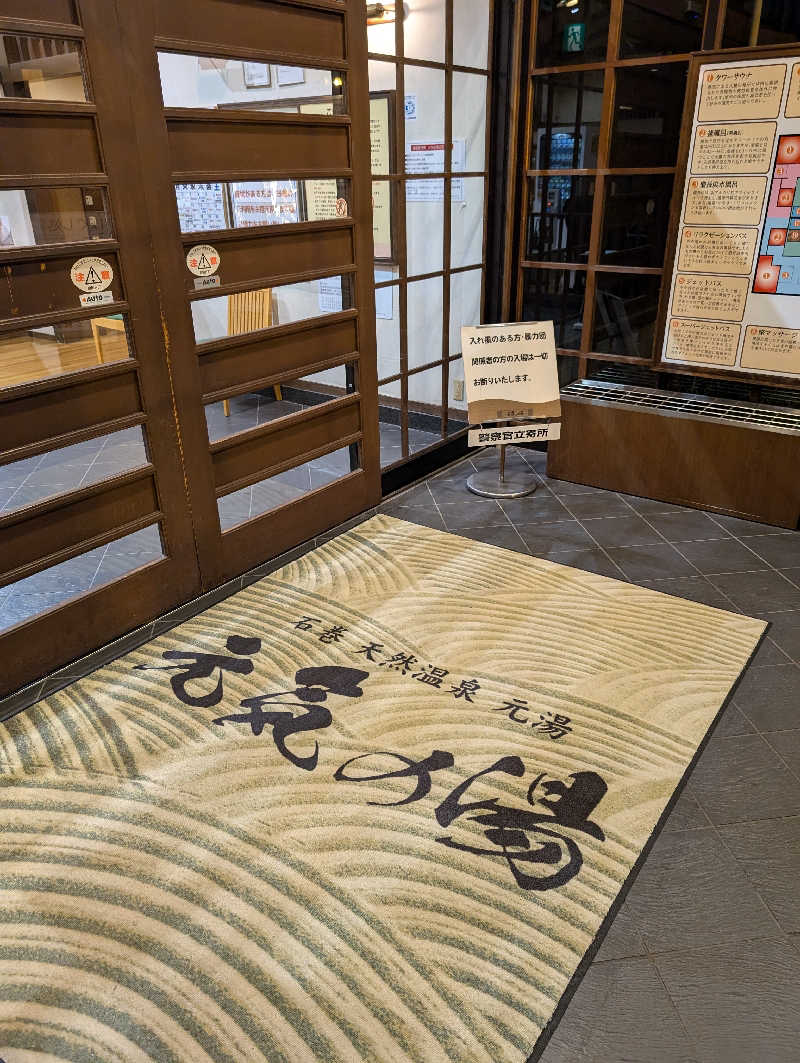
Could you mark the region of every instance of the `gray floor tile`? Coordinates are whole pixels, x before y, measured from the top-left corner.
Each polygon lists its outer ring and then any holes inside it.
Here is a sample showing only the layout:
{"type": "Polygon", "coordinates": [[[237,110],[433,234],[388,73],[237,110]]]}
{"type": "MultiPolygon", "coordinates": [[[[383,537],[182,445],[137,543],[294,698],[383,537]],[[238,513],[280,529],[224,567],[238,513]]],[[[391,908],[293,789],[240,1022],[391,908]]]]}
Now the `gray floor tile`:
{"type": "Polygon", "coordinates": [[[460,478],[430,481],[429,488],[429,493],[437,503],[447,504],[452,503],[458,504],[471,501],[478,497],[470,492],[466,485],[466,481],[472,470],[467,468],[460,478]]]}
{"type": "Polygon", "coordinates": [[[631,516],[631,509],[618,495],[608,492],[598,492],[590,495],[572,495],[562,496],[565,504],[575,518],[581,519],[595,517],[631,516]]]}
{"type": "Polygon", "coordinates": [[[795,816],[772,821],[721,827],[720,834],[749,880],[753,884],[783,930],[790,933],[800,933],[800,817],[795,816]]]}
{"type": "Polygon", "coordinates": [[[544,558],[554,563],[563,565],[619,580],[624,581],[625,577],[604,552],[599,547],[583,547],[577,546],[569,549],[554,551],[538,550],[532,551],[535,556],[544,558]]]}
{"type": "Polygon", "coordinates": [[[692,791],[714,824],[719,825],[771,819],[784,816],[800,814],[800,782],[788,769],[777,754],[759,734],[725,738],[712,738],[691,776],[692,791]]]}
{"type": "Polygon", "coordinates": [[[567,510],[560,500],[544,488],[540,488],[533,494],[522,498],[500,500],[500,506],[514,524],[538,523],[551,523],[563,521],[570,521],[574,519],[567,510]]]}
{"type": "Polygon", "coordinates": [[[778,569],[789,569],[800,565],[800,534],[787,535],[783,534],[762,535],[748,541],[746,545],[769,565],[778,569]]]}
{"type": "Polygon", "coordinates": [[[440,505],[439,509],[447,530],[454,531],[465,528],[472,528],[485,527],[493,525],[510,525],[509,520],[496,501],[492,500],[483,500],[475,498],[461,503],[444,503],[440,505]]]}
{"type": "Polygon", "coordinates": [[[411,507],[420,506],[431,507],[433,503],[433,497],[426,483],[411,488],[395,496],[390,497],[387,501],[388,504],[398,507],[411,507]]]}
{"type": "Polygon", "coordinates": [[[800,667],[792,664],[748,670],[735,691],[734,701],[759,731],[785,730],[800,727],[800,667]]]}
{"type": "Polygon", "coordinates": [[[783,529],[767,524],[751,521],[728,515],[712,513],[712,518],[737,537],[742,538],[767,534],[793,534],[789,529],[783,529]]]}
{"type": "Polygon", "coordinates": [[[475,541],[478,541],[517,552],[529,554],[528,548],[514,527],[510,526],[491,526],[480,528],[469,528],[459,530],[458,534],[475,541]]]}
{"type": "Polygon", "coordinates": [[[763,639],[755,656],[750,666],[752,668],[758,668],[769,667],[791,663],[791,659],[779,648],[768,634],[763,639]]]}
{"type": "Polygon", "coordinates": [[[648,516],[651,514],[673,512],[695,512],[680,504],[668,502],[660,500],[624,494],[619,495],[624,500],[638,512],[648,516]]]}
{"type": "Polygon", "coordinates": [[[698,540],[714,540],[728,537],[729,533],[704,512],[696,510],[667,513],[653,512],[648,514],[648,520],[669,542],[677,543],[698,540]]]}
{"type": "Polygon", "coordinates": [[[420,507],[409,508],[392,508],[385,510],[388,515],[427,527],[442,531],[446,530],[445,525],[439,510],[435,507],[420,507]]]}
{"type": "Polygon", "coordinates": [[[519,453],[530,466],[545,475],[547,463],[547,452],[525,447],[519,449],[519,453]]]}
{"type": "Polygon", "coordinates": [[[723,738],[736,737],[740,735],[757,733],[754,726],[733,702],[729,702],[713,733],[714,738],[723,738]]]}
{"type": "Polygon", "coordinates": [[[596,545],[589,533],[576,521],[565,521],[551,524],[531,524],[515,523],[515,526],[525,542],[537,556],[546,556],[576,547],[595,547],[596,545]]]}
{"type": "Polygon", "coordinates": [[[708,827],[661,833],[627,897],[626,906],[640,933],[648,952],[655,953],[769,936],[775,932],[775,922],[762,900],[712,828],[708,827]]]}
{"type": "Polygon", "coordinates": [[[685,787],[668,818],[664,827],[664,832],[701,829],[710,827],[710,821],[688,786],[685,787]]]}
{"type": "Polygon", "coordinates": [[[656,957],[655,962],[686,1029],[697,1048],[699,1063],[795,1063],[800,1043],[800,955],[787,940],[776,935],[773,939],[753,942],[743,949],[739,944],[727,945],[656,957]]]}
{"type": "Polygon", "coordinates": [[[620,547],[609,548],[609,554],[621,567],[630,580],[650,580],[697,575],[696,569],[670,544],[664,543],[659,545],[620,547]]]}
{"type": "Polygon", "coordinates": [[[611,960],[646,956],[646,951],[640,933],[626,905],[624,903],[615,917],[594,959],[594,963],[602,963],[611,960]]]}
{"type": "Polygon", "coordinates": [[[75,593],[65,589],[49,592],[20,592],[10,595],[0,607],[0,631],[10,628],[33,618],[68,601],[75,593]]]}
{"type": "Polygon", "coordinates": [[[648,959],[633,958],[593,964],[580,984],[570,1005],[541,1058],[541,1063],[699,1063],[682,1027],[676,1011],[653,965],[648,959]]]}
{"type": "Polygon", "coordinates": [[[593,538],[603,547],[662,544],[664,540],[660,534],[651,527],[649,523],[637,514],[631,513],[619,516],[582,518],[582,522],[593,538]]]}
{"type": "Polygon", "coordinates": [[[713,575],[722,573],[749,572],[763,567],[762,561],[754,555],[747,546],[733,539],[682,542],[678,546],[679,551],[704,575],[713,575]]]}
{"type": "Polygon", "coordinates": [[[694,576],[659,580],[645,579],[639,579],[635,581],[639,586],[713,607],[728,610],[732,609],[731,602],[703,576],[694,576]]]}
{"type": "Polygon", "coordinates": [[[782,613],[765,614],[765,619],[769,620],[771,625],[769,631],[768,636],[788,657],[800,663],[800,611],[782,613]]]}
{"type": "Polygon", "coordinates": [[[710,577],[712,583],[732,600],[746,615],[759,617],[768,612],[800,609],[800,589],[778,572],[768,569],[762,569],[754,572],[714,575],[710,577]]]}
{"type": "Polygon", "coordinates": [[[604,489],[563,480],[555,479],[545,475],[542,480],[548,488],[555,494],[560,497],[568,497],[578,495],[593,495],[598,496],[607,495],[610,493],[604,489]]]}
{"type": "Polygon", "coordinates": [[[800,777],[800,728],[782,731],[770,732],[764,735],[765,739],[799,779],[800,777]]]}

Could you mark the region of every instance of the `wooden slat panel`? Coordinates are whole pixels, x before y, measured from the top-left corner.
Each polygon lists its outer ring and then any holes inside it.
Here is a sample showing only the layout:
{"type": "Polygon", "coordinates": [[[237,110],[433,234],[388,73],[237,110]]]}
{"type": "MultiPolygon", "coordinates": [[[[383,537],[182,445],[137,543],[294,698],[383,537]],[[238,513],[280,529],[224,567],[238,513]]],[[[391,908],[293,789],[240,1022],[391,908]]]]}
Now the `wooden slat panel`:
{"type": "Polygon", "coordinates": [[[252,478],[266,478],[272,469],[292,459],[347,438],[360,431],[359,402],[354,401],[331,410],[326,403],[309,411],[274,422],[266,431],[259,431],[232,446],[225,441],[225,447],[216,451],[212,456],[215,481],[218,489],[252,478]]]}
{"type": "Polygon", "coordinates": [[[9,574],[26,566],[45,567],[38,562],[86,542],[89,549],[96,538],[109,535],[115,529],[146,518],[159,511],[154,478],[152,472],[120,484],[111,486],[55,508],[49,505],[44,511],[26,519],[23,511],[0,522],[0,583],[5,582],[9,574]]]}
{"type": "Polygon", "coordinates": [[[254,384],[271,375],[302,369],[322,359],[348,355],[356,350],[356,321],[351,319],[299,331],[292,334],[262,338],[200,355],[200,369],[204,397],[222,389],[250,383],[254,384]]]}
{"type": "Polygon", "coordinates": [[[255,567],[295,546],[304,533],[306,537],[313,531],[323,532],[364,511],[375,503],[374,492],[364,471],[356,471],[346,477],[264,515],[249,521],[225,533],[222,537],[221,553],[224,573],[229,577],[255,567]]]}
{"type": "Polygon", "coordinates": [[[170,119],[168,125],[172,171],[185,175],[192,172],[215,173],[221,181],[230,173],[248,172],[254,174],[306,172],[310,170],[339,171],[349,169],[348,126],[305,126],[288,123],[231,123],[170,119]]]}
{"type": "MultiPolygon", "coordinates": [[[[83,256],[72,252],[68,257],[51,257],[6,264],[3,268],[3,282],[0,288],[0,320],[22,318],[26,316],[72,309],[81,311],[80,290],[72,283],[70,272],[72,265],[83,256]]],[[[114,275],[113,282],[108,290],[113,294],[115,302],[124,299],[117,255],[107,251],[102,257],[111,265],[114,275]]],[[[104,316],[104,307],[96,308],[96,317],[104,316]]]]}
{"type": "Polygon", "coordinates": [[[13,18],[29,20],[37,20],[69,24],[77,23],[76,14],[73,0],[3,0],[2,9],[2,17],[7,18],[13,18]]]}
{"type": "Polygon", "coordinates": [[[156,31],[159,36],[203,42],[227,48],[261,49],[272,52],[286,52],[311,58],[345,57],[343,14],[312,10],[260,0],[170,0],[156,4],[156,31]]]}
{"type": "Polygon", "coordinates": [[[13,114],[0,114],[0,173],[5,176],[26,177],[31,174],[47,174],[100,173],[102,168],[94,120],[91,116],[30,115],[24,118],[13,114]]]}
{"type": "MultiPolygon", "coordinates": [[[[218,273],[222,285],[243,283],[261,279],[267,282],[273,277],[316,270],[332,271],[352,266],[354,253],[351,229],[341,229],[319,232],[287,233],[276,236],[256,238],[246,236],[236,241],[226,241],[220,249],[220,267],[218,273]]],[[[193,292],[195,279],[187,268],[185,277],[187,291],[193,292]]]]}
{"type": "Polygon", "coordinates": [[[107,643],[171,608],[186,595],[174,560],[160,562],[94,591],[15,628],[3,637],[3,667],[0,671],[0,696],[12,692],[36,676],[45,674],[58,666],[82,656],[91,648],[107,643]]]}
{"type": "Polygon", "coordinates": [[[84,382],[74,386],[58,388],[42,393],[27,395],[0,405],[0,452],[48,440],[95,425],[139,413],[142,407],[135,370],[84,382]]]}

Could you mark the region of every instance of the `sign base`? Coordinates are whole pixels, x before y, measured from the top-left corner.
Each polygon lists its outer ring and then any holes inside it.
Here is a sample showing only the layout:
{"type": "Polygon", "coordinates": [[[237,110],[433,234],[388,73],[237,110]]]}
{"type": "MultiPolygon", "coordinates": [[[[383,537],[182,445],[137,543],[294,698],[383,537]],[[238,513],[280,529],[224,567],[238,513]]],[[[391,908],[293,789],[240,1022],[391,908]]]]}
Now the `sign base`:
{"type": "Polygon", "coordinates": [[[514,498],[523,497],[534,493],[537,488],[537,482],[534,475],[515,472],[501,479],[497,470],[482,470],[471,475],[467,480],[466,485],[469,491],[484,498],[514,498]]]}

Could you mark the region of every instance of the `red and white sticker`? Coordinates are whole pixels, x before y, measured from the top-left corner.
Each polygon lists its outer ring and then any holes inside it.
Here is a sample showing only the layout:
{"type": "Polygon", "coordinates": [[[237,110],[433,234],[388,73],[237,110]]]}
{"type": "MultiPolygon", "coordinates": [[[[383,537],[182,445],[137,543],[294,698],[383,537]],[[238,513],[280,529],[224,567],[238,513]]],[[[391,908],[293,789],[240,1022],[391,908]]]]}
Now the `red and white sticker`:
{"type": "Polygon", "coordinates": [[[104,291],[112,284],[114,277],[113,269],[107,260],[93,256],[87,256],[76,261],[71,268],[70,275],[72,282],[79,290],[89,293],[104,291]]]}
{"type": "Polygon", "coordinates": [[[188,251],[186,258],[187,267],[194,276],[201,277],[206,277],[216,273],[220,264],[220,255],[216,248],[210,245],[196,245],[188,251]]]}
{"type": "Polygon", "coordinates": [[[346,199],[342,198],[337,198],[335,206],[335,210],[337,217],[346,217],[348,213],[348,204],[346,199]]]}

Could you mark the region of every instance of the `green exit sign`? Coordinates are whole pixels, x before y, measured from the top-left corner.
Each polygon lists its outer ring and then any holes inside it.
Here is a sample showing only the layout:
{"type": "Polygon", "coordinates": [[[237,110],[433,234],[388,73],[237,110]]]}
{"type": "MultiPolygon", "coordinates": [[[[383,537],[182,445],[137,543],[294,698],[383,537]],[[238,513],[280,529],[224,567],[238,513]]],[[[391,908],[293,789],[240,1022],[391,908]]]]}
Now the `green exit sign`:
{"type": "Polygon", "coordinates": [[[563,51],[566,53],[576,53],[583,52],[585,47],[586,27],[585,23],[575,22],[564,27],[563,36],[563,51]]]}

